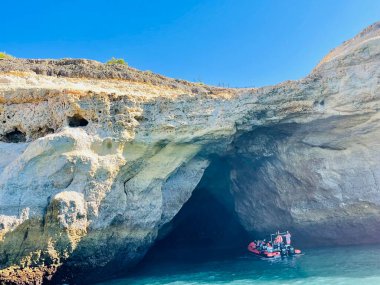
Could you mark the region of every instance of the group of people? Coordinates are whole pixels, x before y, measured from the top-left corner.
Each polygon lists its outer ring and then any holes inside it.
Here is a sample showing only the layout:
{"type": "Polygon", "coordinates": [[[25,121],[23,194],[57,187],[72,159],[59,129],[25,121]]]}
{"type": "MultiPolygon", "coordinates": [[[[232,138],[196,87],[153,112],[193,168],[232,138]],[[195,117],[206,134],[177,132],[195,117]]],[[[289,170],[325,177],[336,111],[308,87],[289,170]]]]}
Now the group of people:
{"type": "Polygon", "coordinates": [[[268,241],[267,243],[266,239],[262,240],[255,240],[254,243],[257,249],[261,251],[262,250],[269,252],[272,252],[276,250],[280,250],[282,248],[286,246],[290,246],[291,244],[291,235],[288,230],[287,232],[282,234],[278,231],[277,231],[275,239],[272,241],[268,241]]]}

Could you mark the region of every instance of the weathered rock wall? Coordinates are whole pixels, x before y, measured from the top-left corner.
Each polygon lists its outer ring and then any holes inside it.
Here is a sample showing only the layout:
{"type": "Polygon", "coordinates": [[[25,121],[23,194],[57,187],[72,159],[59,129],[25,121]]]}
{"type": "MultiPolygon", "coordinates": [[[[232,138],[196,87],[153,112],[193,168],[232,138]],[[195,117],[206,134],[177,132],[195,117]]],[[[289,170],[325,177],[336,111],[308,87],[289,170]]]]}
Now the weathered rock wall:
{"type": "Polygon", "coordinates": [[[379,242],[380,229],[377,225],[380,221],[380,195],[379,191],[380,173],[380,159],[379,146],[380,127],[378,114],[341,117],[334,117],[327,119],[317,120],[307,124],[287,124],[261,128],[240,137],[234,143],[236,150],[229,160],[234,167],[231,173],[232,187],[235,198],[235,207],[245,228],[250,231],[264,233],[286,228],[293,232],[298,242],[311,245],[326,244],[354,244],[379,242]]]}
{"type": "Polygon", "coordinates": [[[309,76],[302,80],[285,82],[275,86],[253,89],[224,89],[170,79],[122,66],[107,66],[87,60],[0,60],[0,251],[1,279],[20,283],[49,277],[56,272],[55,278],[70,279],[70,272],[82,280],[106,276],[133,265],[143,256],[156,237],[159,229],[173,218],[188,199],[208,166],[211,154],[229,157],[233,169],[230,175],[237,214],[247,230],[253,233],[276,229],[281,225],[289,227],[304,240],[324,240],[340,244],[342,234],[351,233],[347,242],[354,243],[364,233],[366,237],[360,241],[371,242],[378,236],[376,226],[380,218],[379,129],[380,25],[376,24],[330,53],[309,76]],[[318,226],[325,231],[311,231],[318,226]]]}

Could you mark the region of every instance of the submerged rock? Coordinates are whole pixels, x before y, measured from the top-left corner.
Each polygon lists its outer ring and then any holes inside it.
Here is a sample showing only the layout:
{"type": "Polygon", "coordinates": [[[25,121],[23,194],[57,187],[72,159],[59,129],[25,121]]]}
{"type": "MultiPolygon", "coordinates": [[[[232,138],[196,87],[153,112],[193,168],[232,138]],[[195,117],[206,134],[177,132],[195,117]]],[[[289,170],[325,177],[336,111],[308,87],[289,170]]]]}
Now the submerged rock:
{"type": "Polygon", "coordinates": [[[275,86],[251,89],[230,89],[213,87],[172,79],[122,66],[110,66],[88,60],[30,60],[12,59],[0,61],[0,204],[0,280],[16,283],[81,280],[87,282],[110,276],[134,265],[143,257],[158,235],[158,231],[171,221],[191,195],[214,156],[221,156],[230,163],[231,190],[237,215],[245,229],[253,235],[286,227],[296,233],[304,243],[354,244],[379,241],[380,233],[380,133],[379,114],[380,100],[380,26],[378,22],[330,53],[305,79],[285,82],[275,86]]]}

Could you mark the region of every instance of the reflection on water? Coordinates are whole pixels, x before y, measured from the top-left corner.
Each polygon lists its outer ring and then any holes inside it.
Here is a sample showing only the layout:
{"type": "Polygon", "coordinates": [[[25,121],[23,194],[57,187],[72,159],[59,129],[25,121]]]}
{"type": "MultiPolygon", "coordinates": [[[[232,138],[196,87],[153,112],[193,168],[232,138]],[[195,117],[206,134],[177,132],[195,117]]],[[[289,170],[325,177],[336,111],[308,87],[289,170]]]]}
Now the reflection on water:
{"type": "Polygon", "coordinates": [[[108,281],[103,285],[150,284],[156,285],[169,284],[173,285],[188,284],[231,284],[235,285],[246,284],[313,284],[317,285],[338,284],[380,284],[380,245],[366,246],[340,247],[317,249],[307,249],[304,255],[292,257],[271,259],[271,260],[257,258],[248,254],[232,259],[220,259],[222,260],[188,262],[185,255],[183,262],[152,262],[126,278],[108,281]]]}

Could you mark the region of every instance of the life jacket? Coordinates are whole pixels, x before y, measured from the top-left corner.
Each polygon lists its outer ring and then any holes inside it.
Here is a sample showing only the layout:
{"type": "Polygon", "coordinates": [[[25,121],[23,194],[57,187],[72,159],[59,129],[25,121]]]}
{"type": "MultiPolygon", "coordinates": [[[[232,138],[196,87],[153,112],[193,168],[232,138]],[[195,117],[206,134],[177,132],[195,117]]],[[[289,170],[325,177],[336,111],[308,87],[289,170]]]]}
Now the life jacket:
{"type": "Polygon", "coordinates": [[[278,235],[275,240],[276,243],[282,243],[283,241],[283,239],[281,235],[278,235]]]}

